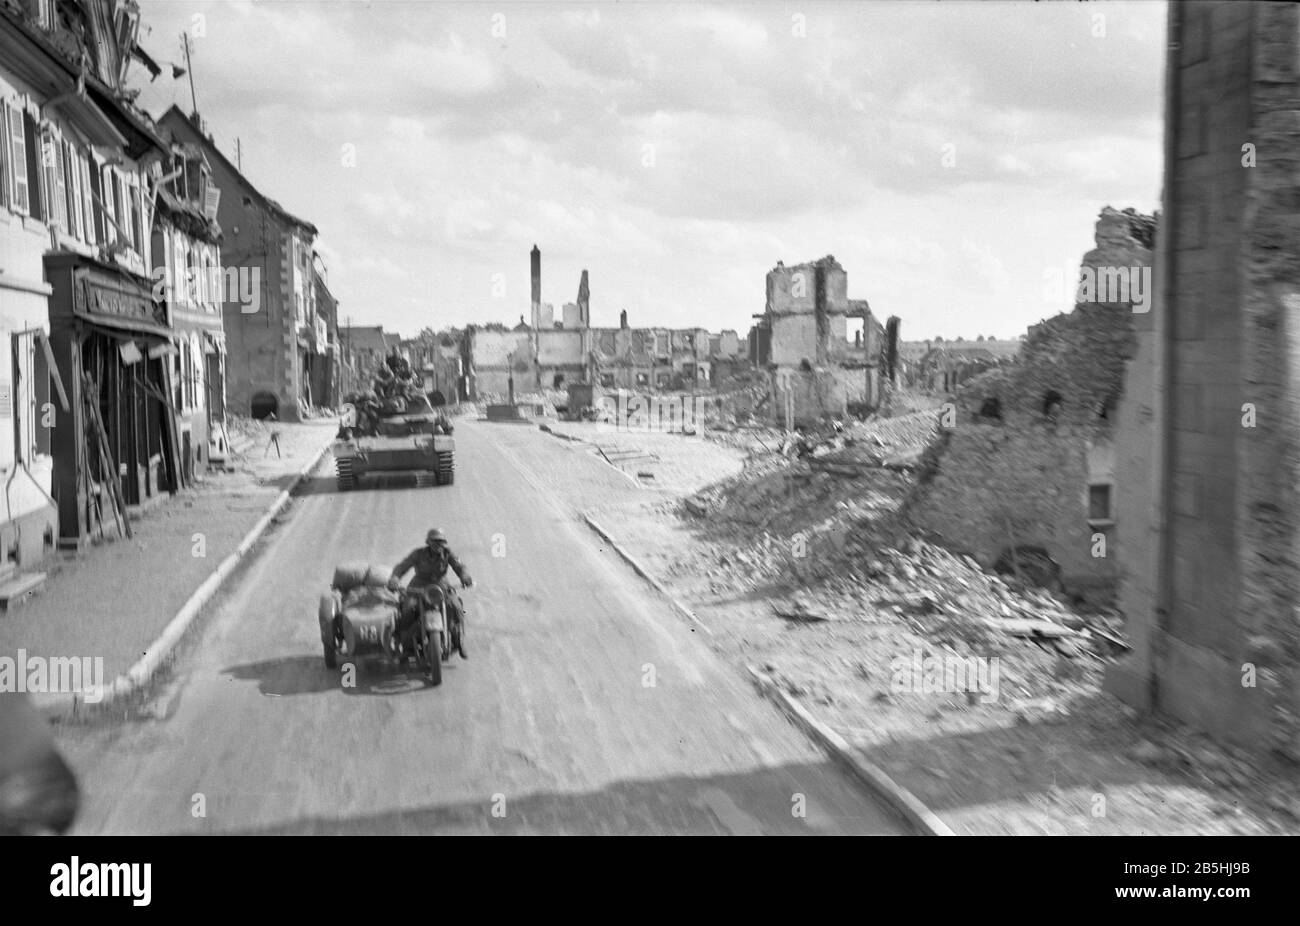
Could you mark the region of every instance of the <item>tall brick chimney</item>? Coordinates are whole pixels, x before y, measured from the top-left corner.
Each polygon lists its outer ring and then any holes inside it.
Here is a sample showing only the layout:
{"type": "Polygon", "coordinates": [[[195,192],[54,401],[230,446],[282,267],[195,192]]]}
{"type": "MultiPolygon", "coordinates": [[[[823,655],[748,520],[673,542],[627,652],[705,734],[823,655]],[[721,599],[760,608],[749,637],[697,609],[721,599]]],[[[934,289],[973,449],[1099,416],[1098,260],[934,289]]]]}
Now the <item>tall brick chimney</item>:
{"type": "Polygon", "coordinates": [[[530,255],[531,289],[531,304],[533,325],[534,329],[538,328],[541,297],[541,260],[540,251],[535,243],[530,255]]]}
{"type": "Polygon", "coordinates": [[[585,268],[581,274],[580,283],[578,292],[577,301],[579,320],[579,327],[590,327],[589,302],[589,289],[588,272],[585,268]]]}

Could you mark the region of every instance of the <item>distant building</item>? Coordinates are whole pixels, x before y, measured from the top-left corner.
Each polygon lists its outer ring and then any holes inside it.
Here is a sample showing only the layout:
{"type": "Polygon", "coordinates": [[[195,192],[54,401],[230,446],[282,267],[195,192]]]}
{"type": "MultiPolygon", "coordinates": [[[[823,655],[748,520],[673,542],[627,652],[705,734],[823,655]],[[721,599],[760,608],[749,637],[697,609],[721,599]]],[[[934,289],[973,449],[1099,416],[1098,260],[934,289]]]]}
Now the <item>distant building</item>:
{"type": "Polygon", "coordinates": [[[772,414],[785,426],[816,424],[827,417],[843,417],[851,408],[874,409],[882,400],[881,361],[885,350],[884,326],[874,318],[867,301],[848,299],[846,271],[831,255],[815,261],[788,266],[780,262],[766,275],[767,296],[765,310],[751,336],[751,356],[766,366],[771,374],[772,414]]]}
{"type": "Polygon", "coordinates": [[[554,324],[550,304],[541,302],[541,254],[535,246],[531,253],[532,294],[532,325],[522,323],[509,332],[500,326],[476,326],[467,334],[469,395],[505,396],[512,377],[517,392],[545,389],[561,390],[574,383],[586,383],[611,388],[678,391],[713,388],[715,364],[725,363],[728,369],[747,360],[747,352],[735,329],[713,333],[701,328],[629,327],[626,310],[620,313],[619,327],[592,327],[588,271],[581,272],[576,301],[562,306],[562,321],[554,324]]]}
{"type": "Polygon", "coordinates": [[[400,350],[402,342],[397,333],[385,333],[382,326],[341,326],[339,330],[340,350],[346,355],[353,379],[353,388],[347,391],[365,391],[371,389],[379,367],[389,354],[400,350]]]}

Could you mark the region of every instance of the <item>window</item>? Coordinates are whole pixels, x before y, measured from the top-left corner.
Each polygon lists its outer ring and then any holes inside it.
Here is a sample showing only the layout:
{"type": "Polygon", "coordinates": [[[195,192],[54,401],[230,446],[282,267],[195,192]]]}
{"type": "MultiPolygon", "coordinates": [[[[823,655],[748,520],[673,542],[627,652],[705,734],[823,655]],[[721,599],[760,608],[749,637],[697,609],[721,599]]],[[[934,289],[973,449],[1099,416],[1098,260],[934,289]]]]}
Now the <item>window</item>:
{"type": "Polygon", "coordinates": [[[1108,484],[1094,484],[1089,486],[1088,505],[1088,519],[1090,524],[1095,524],[1099,522],[1109,522],[1113,520],[1112,501],[1112,486],[1108,484]]]}
{"type": "Polygon", "coordinates": [[[1059,417],[1063,403],[1062,395],[1054,390],[1049,390],[1044,396],[1042,408],[1044,415],[1049,419],[1054,420],[1059,417]]]}
{"type": "Polygon", "coordinates": [[[183,276],[186,263],[184,243],[179,233],[173,230],[172,235],[172,254],[170,263],[171,277],[171,291],[168,298],[173,304],[183,301],[185,297],[187,284],[183,276]]]}
{"type": "Polygon", "coordinates": [[[127,205],[128,201],[124,187],[125,181],[123,176],[118,171],[113,170],[110,175],[113,199],[112,217],[115,223],[114,234],[115,240],[120,240],[122,245],[129,247],[130,241],[126,239],[129,234],[129,222],[127,218],[127,205]]]}
{"type": "Polygon", "coordinates": [[[29,213],[32,217],[43,220],[48,217],[48,203],[42,191],[42,173],[41,136],[36,121],[27,111],[22,112],[23,132],[25,141],[27,190],[29,213]]]}
{"type": "Polygon", "coordinates": [[[132,236],[133,247],[137,254],[143,257],[145,253],[144,240],[143,205],[140,189],[137,180],[133,178],[130,184],[129,191],[130,195],[131,223],[130,229],[132,236]]]}
{"type": "Polygon", "coordinates": [[[198,267],[195,250],[192,245],[185,246],[186,301],[191,307],[200,301],[200,294],[199,285],[201,281],[198,276],[198,267]]]}
{"type": "Polygon", "coordinates": [[[42,160],[45,182],[45,200],[49,206],[47,219],[50,226],[68,230],[67,193],[62,146],[62,139],[52,127],[47,126],[42,133],[42,160]]]}
{"type": "Polygon", "coordinates": [[[81,187],[80,155],[69,142],[63,141],[63,148],[65,181],[69,230],[75,237],[85,240],[84,225],[84,218],[82,210],[83,202],[81,187]]]}
{"type": "Polygon", "coordinates": [[[10,203],[14,210],[23,213],[30,213],[29,188],[25,134],[25,113],[8,102],[5,106],[8,127],[7,146],[9,171],[11,187],[10,203]]]}
{"type": "Polygon", "coordinates": [[[121,196],[116,171],[111,168],[104,168],[102,178],[103,191],[102,195],[104,226],[106,233],[106,240],[109,245],[116,243],[119,237],[121,202],[121,196]]]}
{"type": "Polygon", "coordinates": [[[93,154],[91,154],[87,166],[87,175],[89,194],[89,200],[92,207],[92,213],[94,228],[94,235],[97,243],[102,243],[106,245],[111,241],[107,227],[103,187],[103,180],[101,170],[94,160],[93,154]]]}
{"type": "Polygon", "coordinates": [[[986,419],[997,420],[1002,420],[1002,416],[1000,400],[997,396],[991,396],[984,399],[978,412],[977,417],[986,419]]]}

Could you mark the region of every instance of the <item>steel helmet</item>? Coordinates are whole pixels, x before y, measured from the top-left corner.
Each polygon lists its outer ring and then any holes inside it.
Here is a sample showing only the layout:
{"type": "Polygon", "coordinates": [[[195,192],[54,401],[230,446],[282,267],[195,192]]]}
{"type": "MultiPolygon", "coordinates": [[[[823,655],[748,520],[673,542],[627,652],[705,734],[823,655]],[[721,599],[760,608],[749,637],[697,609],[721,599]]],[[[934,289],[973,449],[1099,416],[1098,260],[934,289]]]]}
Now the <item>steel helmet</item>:
{"type": "Polygon", "coordinates": [[[429,530],[426,536],[426,544],[431,544],[435,543],[442,544],[446,544],[447,539],[444,533],[440,529],[434,528],[429,530]]]}

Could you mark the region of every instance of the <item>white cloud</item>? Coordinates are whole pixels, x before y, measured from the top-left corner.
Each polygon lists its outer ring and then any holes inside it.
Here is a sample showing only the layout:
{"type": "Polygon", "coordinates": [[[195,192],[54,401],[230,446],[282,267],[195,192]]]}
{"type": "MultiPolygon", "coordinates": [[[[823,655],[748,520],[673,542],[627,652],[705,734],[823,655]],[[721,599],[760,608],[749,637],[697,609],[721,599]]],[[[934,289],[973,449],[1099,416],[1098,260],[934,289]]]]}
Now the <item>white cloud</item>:
{"type": "MultiPolygon", "coordinates": [[[[243,3],[143,0],[143,16],[154,28],[145,47],[166,60],[175,54],[165,37],[181,33],[196,12],[206,15],[207,37],[195,43],[194,75],[201,110],[228,153],[241,138],[246,171],[267,193],[320,226],[334,291],[353,318],[404,330],[470,320],[512,320],[527,309],[527,251],[536,241],[544,255],[544,298],[557,304],[574,299],[580,269],[591,271],[594,318],[614,325],[620,308],[642,321],[747,329],[764,301],[764,273],[774,265],[834,253],[850,273],[850,291],[918,336],[1017,332],[1041,317],[1042,268],[1087,248],[1100,205],[1152,207],[1159,185],[1164,3],[1107,3],[1107,38],[1090,38],[1090,11],[1067,4],[805,4],[806,38],[793,37],[786,6],[619,4],[558,11],[548,4],[507,6],[505,40],[491,35],[493,7],[424,3],[243,3]],[[490,298],[492,274],[507,275],[509,298],[490,298]],[[357,167],[343,170],[338,154],[343,143],[356,145],[357,167]],[[955,145],[956,167],[941,165],[942,145],[955,145]],[[646,143],[654,145],[654,167],[642,166],[646,143]],[[433,296],[417,284],[436,278],[433,296]]],[[[188,103],[188,85],[163,77],[144,86],[141,101],[155,111],[188,103]]]]}

